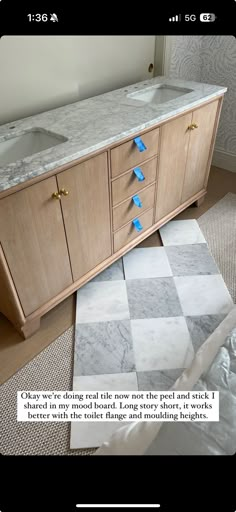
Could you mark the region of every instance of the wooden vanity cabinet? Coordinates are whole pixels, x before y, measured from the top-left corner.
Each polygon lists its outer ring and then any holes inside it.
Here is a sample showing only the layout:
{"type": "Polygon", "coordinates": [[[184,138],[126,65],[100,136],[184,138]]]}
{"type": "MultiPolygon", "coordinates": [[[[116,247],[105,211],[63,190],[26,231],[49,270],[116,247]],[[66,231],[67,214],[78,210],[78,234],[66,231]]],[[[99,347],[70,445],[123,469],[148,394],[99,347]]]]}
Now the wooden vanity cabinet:
{"type": "Polygon", "coordinates": [[[62,291],[72,283],[72,277],[60,202],[52,199],[52,195],[57,189],[56,177],[52,177],[0,200],[0,242],[2,250],[2,255],[5,259],[15,286],[23,312],[26,318],[43,304],[47,302],[62,291]]]}
{"type": "Polygon", "coordinates": [[[214,130],[217,120],[218,101],[215,101],[193,111],[192,116],[191,125],[193,126],[193,130],[189,130],[189,143],[188,152],[181,199],[181,203],[183,203],[200,191],[206,189],[211,160],[211,154],[213,149],[214,139],[214,130]]]}
{"type": "Polygon", "coordinates": [[[158,174],[159,178],[157,196],[155,221],[159,221],[167,215],[179,207],[197,194],[206,192],[206,188],[217,126],[219,117],[219,100],[216,100],[191,112],[176,118],[163,125],[160,130],[160,147],[159,170],[158,174]]]}
{"type": "Polygon", "coordinates": [[[73,281],[77,280],[100,263],[111,255],[112,248],[111,243],[109,202],[109,186],[107,160],[107,153],[105,152],[57,175],[58,186],[59,190],[66,190],[69,195],[61,195],[61,204],[64,221],[70,259],[73,277],[73,281]]]}
{"type": "Polygon", "coordinates": [[[222,101],[220,97],[195,109],[188,111],[139,134],[146,146],[146,151],[140,152],[132,137],[113,145],[98,153],[65,166],[35,179],[33,185],[29,181],[0,194],[0,310],[26,339],[39,328],[41,316],[115,261],[188,206],[205,196],[209,171],[222,101]],[[137,166],[144,175],[141,181],[137,176],[137,166]],[[137,218],[141,224],[141,232],[135,229],[137,218]],[[139,203],[133,199],[138,195],[139,203]]]}
{"type": "Polygon", "coordinates": [[[189,113],[165,124],[160,128],[160,151],[158,177],[158,185],[156,205],[156,213],[155,220],[157,221],[177,208],[181,204],[183,184],[187,158],[189,141],[189,133],[188,127],[191,123],[192,115],[193,114],[189,113]]]}

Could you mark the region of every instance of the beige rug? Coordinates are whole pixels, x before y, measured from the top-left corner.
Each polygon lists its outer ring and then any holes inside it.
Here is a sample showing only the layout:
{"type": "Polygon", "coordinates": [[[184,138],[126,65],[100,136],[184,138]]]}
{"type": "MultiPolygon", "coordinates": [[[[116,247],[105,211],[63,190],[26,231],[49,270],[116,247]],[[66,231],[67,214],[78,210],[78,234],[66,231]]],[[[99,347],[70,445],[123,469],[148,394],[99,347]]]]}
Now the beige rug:
{"type": "Polygon", "coordinates": [[[236,194],[229,193],[224,197],[198,219],[198,223],[207,241],[212,254],[224,279],[233,300],[236,304],[236,194]]]}
{"type": "MultiPolygon", "coordinates": [[[[5,383],[1,387],[1,403],[3,404],[1,418],[1,440],[0,453],[8,455],[91,455],[96,449],[69,450],[70,436],[70,423],[16,423],[16,402],[17,390],[67,390],[72,389],[73,353],[74,349],[74,328],[71,327],[48,347],[5,383]]],[[[234,301],[236,303],[236,194],[227,194],[224,198],[198,219],[199,224],[209,245],[212,254],[216,261],[234,301]]]]}
{"type": "Polygon", "coordinates": [[[1,441],[0,452],[4,455],[90,455],[95,451],[94,449],[74,450],[70,450],[70,423],[50,422],[40,423],[21,422],[17,423],[16,416],[16,402],[18,390],[67,390],[72,389],[72,375],[74,343],[74,327],[71,327],[48,347],[43,351],[5,383],[1,387],[1,402],[3,406],[1,416],[1,441]]]}

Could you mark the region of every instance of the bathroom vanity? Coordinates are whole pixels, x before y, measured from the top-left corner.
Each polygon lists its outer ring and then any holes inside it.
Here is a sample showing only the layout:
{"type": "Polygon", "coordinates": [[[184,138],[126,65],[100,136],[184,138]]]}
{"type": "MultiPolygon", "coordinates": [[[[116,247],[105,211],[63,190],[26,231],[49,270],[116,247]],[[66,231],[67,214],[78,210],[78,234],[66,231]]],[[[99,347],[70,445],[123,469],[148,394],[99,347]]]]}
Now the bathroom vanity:
{"type": "Polygon", "coordinates": [[[0,126],[0,310],[26,339],[40,327],[40,318],[47,312],[191,204],[201,202],[205,196],[214,145],[225,88],[211,85],[157,77],[150,80],[8,124],[0,126]]]}

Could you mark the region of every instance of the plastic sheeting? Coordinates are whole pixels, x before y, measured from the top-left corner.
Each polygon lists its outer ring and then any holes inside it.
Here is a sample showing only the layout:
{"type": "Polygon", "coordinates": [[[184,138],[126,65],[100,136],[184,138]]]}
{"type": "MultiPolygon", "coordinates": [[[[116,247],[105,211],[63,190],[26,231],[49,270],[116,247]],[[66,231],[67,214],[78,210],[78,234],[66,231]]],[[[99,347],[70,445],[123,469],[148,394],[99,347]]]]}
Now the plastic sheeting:
{"type": "Polygon", "coordinates": [[[172,389],[179,390],[190,390],[194,389],[205,390],[220,390],[220,422],[197,422],[193,423],[187,422],[175,423],[147,422],[134,422],[117,430],[110,439],[96,451],[95,455],[125,455],[129,454],[138,455],[208,455],[216,455],[233,454],[236,450],[236,307],[234,307],[224,320],[199,349],[191,365],[177,380],[172,389]]]}

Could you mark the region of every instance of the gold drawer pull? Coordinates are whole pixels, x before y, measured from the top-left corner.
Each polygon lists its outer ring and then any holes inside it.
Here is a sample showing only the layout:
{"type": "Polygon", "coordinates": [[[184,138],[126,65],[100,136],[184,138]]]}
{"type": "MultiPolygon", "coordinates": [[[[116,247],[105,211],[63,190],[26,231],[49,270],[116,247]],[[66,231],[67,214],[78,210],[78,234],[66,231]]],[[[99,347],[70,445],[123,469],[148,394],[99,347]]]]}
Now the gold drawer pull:
{"type": "Polygon", "coordinates": [[[187,129],[192,130],[198,128],[198,125],[195,123],[193,123],[187,127],[189,128],[187,129]]]}
{"type": "Polygon", "coordinates": [[[61,196],[59,192],[55,192],[52,194],[52,198],[55,199],[56,199],[60,200],[61,198],[61,196]]]}
{"type": "Polygon", "coordinates": [[[59,194],[61,194],[65,196],[69,195],[69,191],[64,188],[62,188],[59,192],[59,194]]]}

